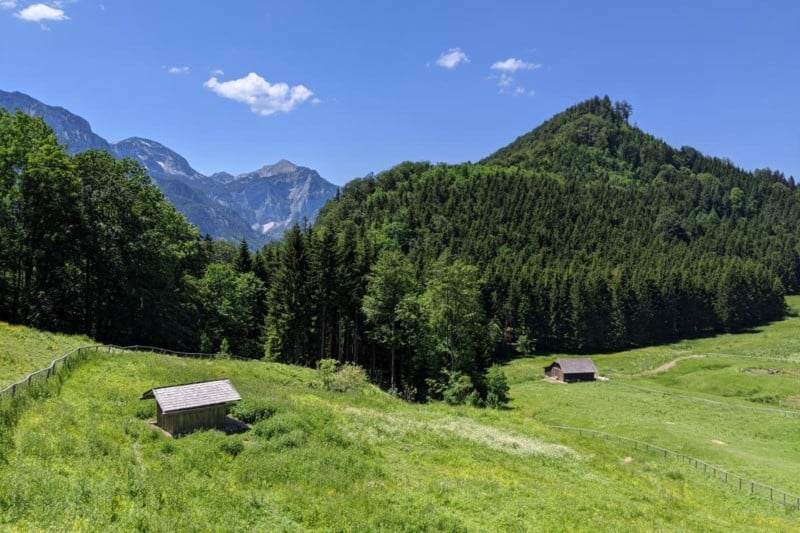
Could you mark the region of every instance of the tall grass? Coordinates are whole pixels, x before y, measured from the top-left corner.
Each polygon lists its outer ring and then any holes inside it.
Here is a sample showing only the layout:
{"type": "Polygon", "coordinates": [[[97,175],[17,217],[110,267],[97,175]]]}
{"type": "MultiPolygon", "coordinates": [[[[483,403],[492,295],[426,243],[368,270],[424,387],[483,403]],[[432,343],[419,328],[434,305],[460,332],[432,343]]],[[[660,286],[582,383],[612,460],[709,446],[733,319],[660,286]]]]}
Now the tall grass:
{"type": "MultiPolygon", "coordinates": [[[[781,415],[776,409],[795,410],[793,385],[800,363],[800,319],[791,318],[742,335],[726,335],[595,357],[596,364],[611,381],[564,386],[541,382],[542,367],[554,357],[515,360],[504,368],[511,384],[511,409],[502,411],[404,403],[368,385],[338,393],[315,385],[319,378],[312,370],[269,363],[184,359],[151,354],[93,354],[64,374],[0,407],[0,529],[24,530],[267,531],[781,531],[800,530],[800,513],[749,496],[683,465],[637,450],[557,432],[547,426],[564,423],[636,438],[706,460],[725,469],[794,492],[800,492],[800,464],[796,459],[800,417],[781,415]],[[155,417],[154,403],[137,399],[154,386],[229,377],[244,398],[235,413],[252,424],[248,432],[230,435],[204,430],[173,440],[148,423],[155,417]],[[704,357],[684,360],[660,375],[644,373],[687,354],[704,357]]],[[[70,349],[69,343],[42,361],[14,362],[21,377],[70,349]]]]}
{"type": "Polygon", "coordinates": [[[795,516],[774,505],[753,500],[686,468],[632,452],[630,461],[622,461],[628,453],[600,442],[587,442],[548,429],[523,409],[501,411],[405,404],[371,387],[340,393],[309,386],[317,378],[311,370],[273,364],[191,360],[145,354],[97,354],[76,368],[60,390],[30,405],[17,423],[7,464],[0,467],[0,524],[16,529],[301,531],[314,530],[399,531],[642,530],[701,530],[708,531],[790,529],[800,525],[795,516]],[[157,385],[229,377],[255,413],[251,430],[238,435],[205,430],[172,440],[148,424],[153,402],[137,400],[142,392],[157,385]]]}
{"type": "Polygon", "coordinates": [[[95,344],[90,338],[83,336],[57,334],[37,330],[23,326],[11,325],[5,322],[0,322],[0,389],[23,378],[28,374],[36,370],[46,367],[54,359],[78,347],[95,344]]]}

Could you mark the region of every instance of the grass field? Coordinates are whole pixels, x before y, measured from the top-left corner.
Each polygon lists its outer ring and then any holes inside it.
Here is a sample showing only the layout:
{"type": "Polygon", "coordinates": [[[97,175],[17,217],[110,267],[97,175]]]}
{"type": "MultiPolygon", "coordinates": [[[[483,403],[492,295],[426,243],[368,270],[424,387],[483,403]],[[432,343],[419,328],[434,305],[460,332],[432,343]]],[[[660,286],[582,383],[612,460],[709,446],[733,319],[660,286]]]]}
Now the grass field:
{"type": "Polygon", "coordinates": [[[502,411],[405,404],[366,384],[349,393],[333,393],[314,385],[318,377],[312,370],[269,363],[183,359],[151,354],[95,354],[83,361],[59,387],[26,408],[5,445],[5,464],[0,463],[0,529],[22,530],[267,531],[800,531],[800,513],[748,495],[681,464],[648,453],[551,429],[547,425],[562,424],[593,428],[654,443],[704,459],[723,468],[790,491],[799,492],[800,410],[794,404],[800,319],[793,318],[744,335],[729,335],[594,357],[609,381],[564,386],[541,381],[542,368],[554,357],[515,360],[506,367],[512,386],[512,408],[502,411]],[[229,376],[247,402],[259,403],[267,415],[244,434],[228,435],[209,430],[173,440],[147,425],[156,410],[152,402],[137,399],[152,386],[229,376]],[[682,360],[661,374],[644,373],[688,354],[702,357],[682,360]]]}
{"type": "Polygon", "coordinates": [[[47,366],[52,360],[77,347],[95,344],[87,337],[55,334],[0,322],[0,389],[24,377],[31,372],[47,366]]]}
{"type": "MultiPolygon", "coordinates": [[[[747,333],[684,341],[675,344],[592,357],[601,374],[608,376],[610,381],[565,386],[541,381],[543,367],[557,357],[521,359],[508,364],[507,372],[513,382],[514,408],[542,422],[591,428],[645,441],[703,459],[735,472],[800,495],[800,318],[793,317],[747,333]],[[672,361],[677,361],[673,367],[662,372],[648,373],[672,361]]],[[[800,305],[800,297],[789,297],[789,305],[800,305]]]]}

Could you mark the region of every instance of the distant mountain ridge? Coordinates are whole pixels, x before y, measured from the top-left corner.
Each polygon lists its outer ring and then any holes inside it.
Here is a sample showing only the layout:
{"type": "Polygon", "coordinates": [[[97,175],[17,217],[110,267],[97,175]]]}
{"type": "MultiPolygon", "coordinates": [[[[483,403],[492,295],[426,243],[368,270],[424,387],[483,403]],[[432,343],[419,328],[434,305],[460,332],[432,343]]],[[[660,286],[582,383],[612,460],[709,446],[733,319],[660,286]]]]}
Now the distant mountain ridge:
{"type": "Polygon", "coordinates": [[[131,137],[118,142],[110,142],[93,132],[88,121],[62,107],[47,105],[21,92],[8,92],[0,90],[0,106],[12,111],[18,109],[27,114],[41,117],[54,131],[59,141],[71,155],[91,149],[108,151],[118,158],[130,158],[139,162],[171,203],[202,232],[215,238],[236,241],[246,238],[251,245],[258,246],[280,237],[287,228],[304,220],[313,221],[322,205],[336,194],[338,188],[324,179],[314,170],[283,160],[252,172],[235,175],[222,171],[208,176],[195,170],[184,157],[156,141],[138,137],[131,137]]]}

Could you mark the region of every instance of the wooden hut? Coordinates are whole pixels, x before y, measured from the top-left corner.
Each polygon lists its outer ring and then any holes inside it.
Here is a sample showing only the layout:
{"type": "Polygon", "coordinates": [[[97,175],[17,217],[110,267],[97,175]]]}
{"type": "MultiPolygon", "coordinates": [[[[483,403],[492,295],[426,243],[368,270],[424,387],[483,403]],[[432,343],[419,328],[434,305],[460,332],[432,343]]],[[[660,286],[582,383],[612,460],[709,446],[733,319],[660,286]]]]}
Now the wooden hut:
{"type": "Polygon", "coordinates": [[[226,408],[242,398],[227,378],[216,380],[150,389],[142,395],[141,399],[155,399],[157,404],[157,425],[172,435],[184,434],[199,429],[207,429],[225,426],[226,420],[226,408]]]}
{"type": "Polygon", "coordinates": [[[598,371],[593,361],[588,358],[560,358],[544,369],[545,376],[553,378],[568,383],[582,381],[594,381],[597,377],[598,371]]]}

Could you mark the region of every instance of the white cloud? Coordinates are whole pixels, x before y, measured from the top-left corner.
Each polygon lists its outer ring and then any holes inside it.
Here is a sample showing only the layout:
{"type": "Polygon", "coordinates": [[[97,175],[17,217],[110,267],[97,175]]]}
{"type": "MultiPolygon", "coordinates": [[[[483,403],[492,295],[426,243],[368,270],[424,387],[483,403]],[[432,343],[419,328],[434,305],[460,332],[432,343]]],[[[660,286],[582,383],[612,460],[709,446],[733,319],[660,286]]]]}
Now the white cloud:
{"type": "Polygon", "coordinates": [[[465,52],[464,52],[459,48],[451,48],[446,52],[441,54],[439,58],[436,60],[436,64],[441,67],[448,69],[452,69],[463,63],[469,63],[469,59],[465,52]]]}
{"type": "Polygon", "coordinates": [[[23,20],[32,22],[55,21],[60,21],[69,20],[69,18],[62,9],[51,7],[45,4],[32,4],[16,14],[17,17],[23,20]]]}
{"type": "Polygon", "coordinates": [[[218,68],[211,71],[211,75],[217,77],[222,76],[224,75],[224,71],[222,69],[218,68]]]}
{"type": "Polygon", "coordinates": [[[514,58],[506,59],[508,60],[495,62],[490,68],[494,70],[511,73],[521,70],[533,70],[537,69],[542,65],[527,62],[514,58]]]}
{"type": "Polygon", "coordinates": [[[504,73],[499,76],[499,78],[497,84],[497,86],[502,87],[507,87],[513,84],[514,80],[512,76],[504,73]]]}
{"type": "Polygon", "coordinates": [[[510,94],[514,96],[521,96],[525,95],[532,96],[536,93],[533,91],[528,91],[520,85],[517,85],[515,78],[520,71],[530,71],[538,69],[542,66],[535,63],[527,62],[512,57],[503,61],[496,62],[490,66],[490,69],[499,73],[490,75],[488,80],[496,80],[496,85],[499,89],[498,94],[510,94]]]}
{"type": "Polygon", "coordinates": [[[204,86],[220,96],[247,104],[253,112],[263,116],[268,116],[280,112],[289,112],[313,97],[314,93],[302,85],[291,86],[282,82],[272,84],[252,71],[245,77],[224,82],[220,82],[215,76],[205,82],[204,86]]]}
{"type": "Polygon", "coordinates": [[[17,4],[16,0],[3,0],[1,1],[0,2],[0,9],[8,10],[17,8],[17,4]]]}
{"type": "Polygon", "coordinates": [[[189,72],[190,68],[187,66],[177,67],[173,66],[168,69],[168,73],[173,74],[185,74],[189,72]]]}

